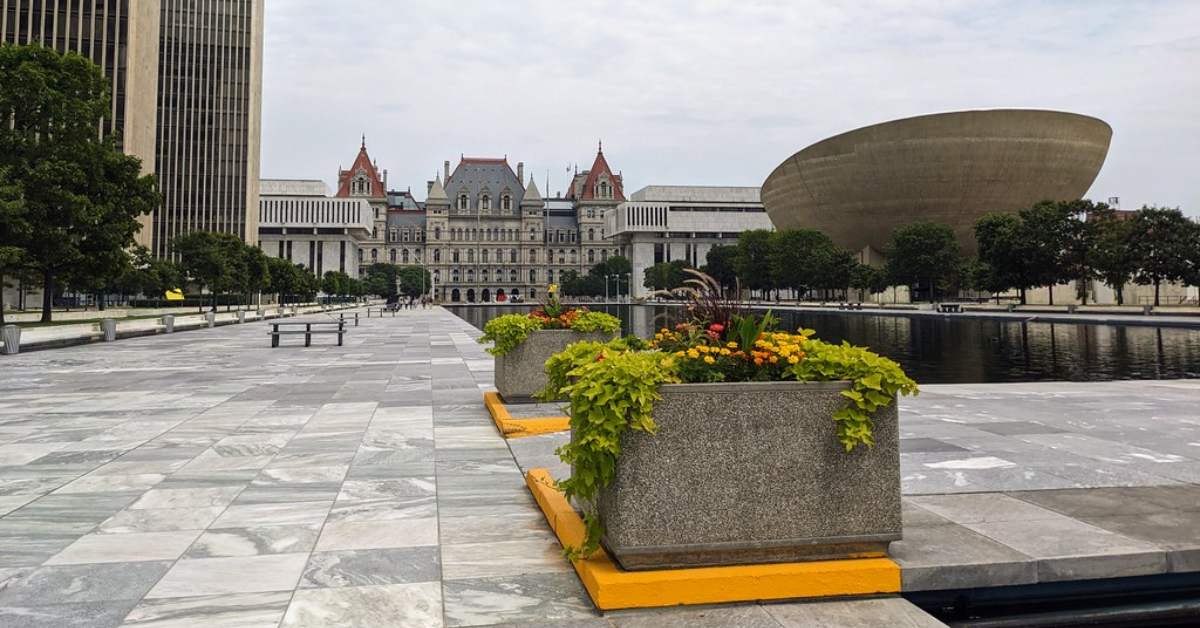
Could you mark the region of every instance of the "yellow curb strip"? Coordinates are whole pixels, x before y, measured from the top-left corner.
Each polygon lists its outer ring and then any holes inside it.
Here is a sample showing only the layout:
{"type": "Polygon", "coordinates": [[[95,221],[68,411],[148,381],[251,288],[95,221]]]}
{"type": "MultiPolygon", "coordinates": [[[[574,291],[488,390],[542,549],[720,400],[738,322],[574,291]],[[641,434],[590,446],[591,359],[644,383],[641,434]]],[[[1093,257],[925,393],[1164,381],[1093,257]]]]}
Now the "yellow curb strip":
{"type": "MultiPolygon", "coordinates": [[[[900,591],[900,567],[888,558],[863,558],[842,560],[695,568],[631,572],[620,570],[601,549],[590,558],[573,561],[573,566],[597,608],[605,610],[768,600],[892,594],[900,591]]],[[[558,489],[546,469],[531,469],[526,476],[527,485],[563,546],[578,546],[584,538],[585,528],[583,521],[558,489]]]]}
{"type": "Polygon", "coordinates": [[[564,431],[569,430],[569,418],[564,416],[560,417],[540,417],[516,419],[511,416],[497,392],[489,391],[484,393],[484,402],[499,432],[506,438],[517,438],[564,431]]]}

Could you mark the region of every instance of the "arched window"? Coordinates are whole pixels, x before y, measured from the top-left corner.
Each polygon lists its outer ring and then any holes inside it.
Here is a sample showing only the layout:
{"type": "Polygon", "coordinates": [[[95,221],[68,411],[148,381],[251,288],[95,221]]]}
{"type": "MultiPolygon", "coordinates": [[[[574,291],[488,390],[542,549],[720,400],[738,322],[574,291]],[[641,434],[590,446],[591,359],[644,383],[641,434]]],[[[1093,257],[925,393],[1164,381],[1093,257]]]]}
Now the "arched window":
{"type": "Polygon", "coordinates": [[[469,201],[468,196],[465,192],[459,195],[457,209],[461,211],[467,210],[469,201]]]}
{"type": "Polygon", "coordinates": [[[459,283],[460,279],[459,269],[453,269],[451,272],[451,283],[459,283]]]}
{"type": "Polygon", "coordinates": [[[434,240],[440,240],[441,236],[441,227],[437,225],[434,229],[434,240]]]}
{"type": "Polygon", "coordinates": [[[468,269],[466,272],[466,281],[469,283],[474,282],[475,278],[473,269],[468,269]]]}
{"type": "Polygon", "coordinates": [[[433,254],[433,260],[436,264],[441,262],[441,249],[434,249],[433,254]]]}
{"type": "Polygon", "coordinates": [[[589,264],[595,263],[595,249],[589,249],[587,253],[587,260],[589,264]]]}
{"type": "Polygon", "coordinates": [[[441,280],[440,273],[440,269],[435,269],[433,272],[432,276],[434,281],[436,282],[440,282],[441,280]]]}
{"type": "Polygon", "coordinates": [[[460,253],[457,249],[452,252],[452,263],[456,263],[456,264],[460,262],[460,253]]]}
{"type": "Polygon", "coordinates": [[[483,249],[481,252],[481,261],[486,264],[489,260],[489,253],[487,249],[483,249]]]}
{"type": "Polygon", "coordinates": [[[364,254],[363,249],[358,249],[358,255],[359,263],[362,263],[364,260],[364,254]]]}
{"type": "Polygon", "coordinates": [[[510,249],[509,258],[510,263],[517,263],[518,259],[517,249],[510,249]]]}
{"type": "Polygon", "coordinates": [[[595,239],[595,230],[589,227],[588,232],[588,240],[591,241],[595,239]]]}
{"type": "Polygon", "coordinates": [[[485,211],[489,211],[491,208],[491,197],[487,194],[482,194],[480,202],[480,206],[481,210],[485,211]]]}
{"type": "Polygon", "coordinates": [[[510,282],[515,283],[518,281],[518,274],[517,270],[513,269],[514,270],[510,270],[509,277],[510,275],[510,282]]]}
{"type": "Polygon", "coordinates": [[[408,264],[410,260],[410,256],[409,251],[408,249],[404,249],[402,252],[402,261],[404,264],[408,264]]]}
{"type": "Polygon", "coordinates": [[[486,269],[482,269],[480,272],[480,279],[483,283],[489,281],[489,271],[486,269]]]}
{"type": "Polygon", "coordinates": [[[531,241],[535,241],[537,238],[536,233],[536,229],[534,228],[530,228],[529,232],[531,241]]]}
{"type": "Polygon", "coordinates": [[[396,261],[396,250],[392,248],[389,252],[389,261],[394,264],[396,261]]]}
{"type": "Polygon", "coordinates": [[[511,210],[511,195],[507,194],[504,194],[501,199],[501,209],[505,211],[511,210]]]}
{"type": "Polygon", "coordinates": [[[502,263],[504,258],[502,249],[497,248],[494,252],[495,252],[495,259],[497,263],[502,263]]]}
{"type": "Polygon", "coordinates": [[[558,253],[558,263],[561,264],[565,264],[565,250],[559,248],[558,253]]]}
{"type": "Polygon", "coordinates": [[[532,248],[529,252],[529,263],[537,263],[537,250],[532,248]]]}
{"type": "Polygon", "coordinates": [[[571,249],[570,252],[570,259],[572,265],[577,264],[577,252],[575,249],[571,249]]]}
{"type": "Polygon", "coordinates": [[[534,268],[529,271],[529,281],[532,283],[536,283],[537,279],[536,280],[537,272],[534,268]]]}
{"type": "Polygon", "coordinates": [[[376,249],[372,249],[371,252],[371,258],[372,262],[376,262],[378,259],[378,250],[376,249]]]}
{"type": "Polygon", "coordinates": [[[601,257],[602,261],[607,261],[609,256],[608,250],[606,249],[601,251],[601,257]]]}
{"type": "Polygon", "coordinates": [[[469,249],[467,252],[467,262],[470,263],[474,263],[475,260],[474,249],[469,249]]]}

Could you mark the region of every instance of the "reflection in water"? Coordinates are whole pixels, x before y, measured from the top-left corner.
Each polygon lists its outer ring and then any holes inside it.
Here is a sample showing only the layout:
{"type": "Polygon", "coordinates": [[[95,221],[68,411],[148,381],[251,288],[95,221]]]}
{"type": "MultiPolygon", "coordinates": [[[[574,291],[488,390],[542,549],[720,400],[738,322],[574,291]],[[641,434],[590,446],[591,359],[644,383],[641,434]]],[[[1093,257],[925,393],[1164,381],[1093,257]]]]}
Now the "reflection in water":
{"type": "MultiPolygon", "coordinates": [[[[933,316],[886,316],[842,313],[776,311],[784,328],[813,328],[822,340],[867,346],[901,363],[909,374],[922,383],[968,383],[1070,380],[1161,379],[1200,377],[1200,330],[1192,329],[1030,322],[1016,320],[933,316]]],[[[623,333],[651,337],[657,327],[671,323],[682,311],[674,306],[623,306],[594,307],[618,315],[623,321],[623,333]]],[[[478,328],[494,316],[532,309],[518,306],[456,306],[447,308],[478,328]]]]}

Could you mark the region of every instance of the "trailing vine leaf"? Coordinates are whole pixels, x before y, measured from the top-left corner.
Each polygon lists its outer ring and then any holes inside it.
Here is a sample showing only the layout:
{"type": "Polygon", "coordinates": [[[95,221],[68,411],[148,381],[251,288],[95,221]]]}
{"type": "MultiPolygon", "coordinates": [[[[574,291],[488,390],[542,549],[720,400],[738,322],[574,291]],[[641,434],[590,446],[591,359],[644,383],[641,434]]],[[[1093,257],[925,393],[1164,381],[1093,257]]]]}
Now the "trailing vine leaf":
{"type": "Polygon", "coordinates": [[[544,325],[541,320],[523,314],[508,314],[491,319],[484,325],[484,334],[477,340],[481,345],[492,341],[495,345],[487,350],[492,356],[500,356],[510,352],[527,339],[530,333],[542,329],[544,325]]]}

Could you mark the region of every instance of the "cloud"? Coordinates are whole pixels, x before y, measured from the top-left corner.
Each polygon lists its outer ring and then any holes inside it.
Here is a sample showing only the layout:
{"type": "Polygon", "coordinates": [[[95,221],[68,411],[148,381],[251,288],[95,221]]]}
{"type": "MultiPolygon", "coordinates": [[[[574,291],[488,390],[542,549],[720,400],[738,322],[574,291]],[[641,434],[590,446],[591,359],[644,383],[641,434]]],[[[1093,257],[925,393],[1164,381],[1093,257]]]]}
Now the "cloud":
{"type": "Polygon", "coordinates": [[[758,185],[782,158],[818,139],[867,124],[935,111],[1013,106],[1070,110],[1103,118],[1114,127],[1113,150],[1089,196],[1099,199],[1120,195],[1124,207],[1160,202],[1200,215],[1200,192],[1191,182],[1200,159],[1200,34],[1200,2],[1041,1],[709,2],[676,1],[593,3],[408,0],[384,5],[360,0],[289,0],[268,6],[264,71],[263,176],[334,178],[338,165],[348,165],[364,132],[373,158],[389,171],[389,186],[424,191],[424,182],[460,154],[506,156],[563,190],[566,164],[590,165],[597,139],[603,139],[611,165],[624,172],[629,190],[656,183],[758,185]]]}

